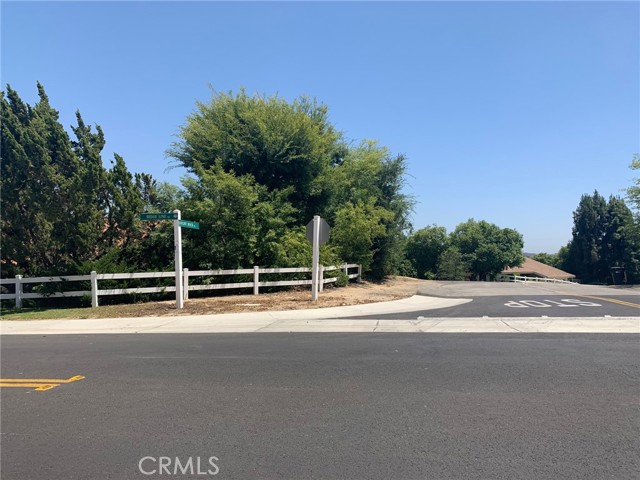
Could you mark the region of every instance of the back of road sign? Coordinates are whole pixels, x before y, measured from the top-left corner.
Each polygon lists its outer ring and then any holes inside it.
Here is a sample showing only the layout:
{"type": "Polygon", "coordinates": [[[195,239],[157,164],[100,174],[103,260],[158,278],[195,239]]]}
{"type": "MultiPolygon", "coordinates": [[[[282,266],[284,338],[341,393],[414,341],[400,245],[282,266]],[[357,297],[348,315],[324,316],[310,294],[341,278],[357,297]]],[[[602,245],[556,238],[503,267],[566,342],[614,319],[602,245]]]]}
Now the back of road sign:
{"type": "MultiPolygon", "coordinates": [[[[319,244],[322,245],[328,241],[330,234],[331,229],[328,223],[321,217],[320,222],[319,244]]],[[[306,237],[309,242],[313,244],[313,219],[306,226],[306,237]]]]}

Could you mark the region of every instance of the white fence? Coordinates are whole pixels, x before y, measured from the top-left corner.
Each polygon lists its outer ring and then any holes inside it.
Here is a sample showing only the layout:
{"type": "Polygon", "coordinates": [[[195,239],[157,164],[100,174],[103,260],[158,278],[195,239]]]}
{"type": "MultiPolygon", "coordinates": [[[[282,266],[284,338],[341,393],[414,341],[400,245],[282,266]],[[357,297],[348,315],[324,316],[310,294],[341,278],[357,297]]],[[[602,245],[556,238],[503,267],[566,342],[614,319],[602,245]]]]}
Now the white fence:
{"type": "MultiPolygon", "coordinates": [[[[88,275],[23,278],[19,275],[12,279],[0,279],[0,286],[14,285],[14,293],[0,293],[0,300],[14,300],[17,308],[22,308],[23,299],[67,297],[91,297],[92,307],[97,307],[99,296],[175,292],[176,286],[123,288],[113,289],[98,289],[98,281],[164,278],[175,278],[175,272],[152,272],[99,274],[94,271],[88,275]],[[77,290],[48,293],[24,292],[24,284],[42,284],[56,282],[82,282],[90,281],[91,290],[77,290]]],[[[260,274],[276,274],[311,273],[311,268],[307,267],[293,268],[261,268],[257,266],[249,269],[188,271],[188,269],[183,269],[184,298],[188,300],[188,291],[195,291],[225,289],[253,288],[253,295],[258,295],[260,287],[268,287],[302,285],[311,285],[311,280],[296,280],[260,281],[260,274]],[[228,283],[190,284],[190,278],[201,277],[210,277],[253,274],[253,282],[228,283]]],[[[321,292],[325,284],[336,282],[338,277],[324,278],[324,272],[342,270],[349,279],[361,280],[362,267],[357,264],[345,264],[340,266],[320,266],[320,283],[319,288],[321,292]],[[358,270],[354,273],[348,273],[354,269],[358,270]]]]}
{"type": "Polygon", "coordinates": [[[512,282],[519,283],[537,282],[544,283],[552,283],[575,284],[579,283],[566,280],[556,279],[550,278],[534,277],[514,275],[502,275],[501,278],[502,281],[512,282]]]}

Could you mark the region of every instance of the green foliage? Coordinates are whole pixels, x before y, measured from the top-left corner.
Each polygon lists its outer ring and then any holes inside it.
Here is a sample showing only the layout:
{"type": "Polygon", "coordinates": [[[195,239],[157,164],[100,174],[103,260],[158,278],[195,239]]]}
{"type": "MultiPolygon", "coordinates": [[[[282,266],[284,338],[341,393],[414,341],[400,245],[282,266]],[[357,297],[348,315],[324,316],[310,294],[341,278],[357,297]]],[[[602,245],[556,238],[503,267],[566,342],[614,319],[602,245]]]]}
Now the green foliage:
{"type": "Polygon", "coordinates": [[[436,278],[440,280],[460,281],[467,280],[469,276],[469,266],[456,246],[450,246],[440,254],[437,269],[436,278]]]}
{"type": "Polygon", "coordinates": [[[196,219],[201,223],[200,229],[184,234],[184,260],[187,267],[200,269],[239,268],[254,264],[254,254],[257,240],[258,226],[256,221],[255,210],[259,199],[258,188],[251,176],[247,175],[239,177],[224,171],[220,165],[216,164],[210,170],[198,169],[199,178],[184,178],[183,182],[186,192],[181,209],[185,218],[196,219]]]}
{"type": "MultiPolygon", "coordinates": [[[[632,186],[630,186],[627,190],[628,199],[635,208],[636,214],[640,215],[640,177],[636,177],[632,186]]],[[[640,154],[635,154],[632,162],[630,166],[631,170],[640,170],[640,154]]]]}
{"type": "Polygon", "coordinates": [[[574,274],[584,283],[608,283],[612,281],[611,267],[624,267],[628,282],[640,282],[640,238],[638,221],[621,198],[611,196],[608,202],[596,191],[593,195],[583,195],[574,214],[574,224],[571,240],[563,252],[559,253],[561,268],[574,274]]]}
{"type": "Polygon", "coordinates": [[[384,222],[392,219],[392,213],[381,207],[376,207],[372,197],[366,204],[359,200],[355,205],[350,203],[341,208],[336,214],[335,223],[332,233],[334,243],[341,258],[363,265],[363,270],[368,270],[372,264],[376,250],[376,241],[385,235],[386,230],[384,222]]]}
{"type": "MultiPolygon", "coordinates": [[[[253,217],[245,232],[249,248],[240,257],[265,265],[285,265],[300,255],[286,250],[298,244],[288,245],[297,236],[296,232],[317,214],[322,216],[334,227],[330,245],[340,260],[363,263],[371,277],[378,278],[397,271],[403,259],[402,243],[403,233],[409,226],[408,216],[412,206],[411,200],[401,192],[406,165],[404,156],[392,156],[388,150],[371,141],[365,141],[353,148],[347,147],[340,134],[328,121],[327,107],[306,98],[299,98],[290,103],[279,97],[249,96],[242,90],[236,95],[215,93],[208,104],[200,103],[181,129],[180,138],[168,152],[179,164],[186,167],[197,176],[192,182],[207,182],[207,172],[251,178],[255,184],[251,212],[242,210],[238,219],[227,218],[233,223],[243,218],[253,217]]],[[[187,184],[188,193],[184,204],[186,210],[196,198],[192,194],[195,185],[187,184]]],[[[205,215],[216,208],[212,201],[193,212],[205,215]]]]}
{"type": "Polygon", "coordinates": [[[228,172],[234,171],[239,176],[251,174],[260,185],[266,186],[268,190],[285,190],[290,187],[288,199],[292,204],[299,207],[298,222],[303,223],[317,213],[325,195],[322,188],[322,173],[330,166],[340,161],[340,156],[344,150],[339,134],[327,120],[327,107],[305,97],[299,98],[290,103],[279,97],[250,96],[242,89],[237,95],[214,92],[212,99],[208,104],[197,102],[197,111],[191,114],[181,129],[179,142],[174,143],[169,153],[181,165],[196,173],[200,166],[207,169],[218,163],[228,172]]]}
{"type": "Polygon", "coordinates": [[[426,278],[433,277],[436,273],[439,260],[441,255],[446,249],[449,242],[447,233],[445,228],[433,225],[418,230],[408,237],[405,247],[406,256],[412,265],[419,278],[426,278]]]}
{"type": "Polygon", "coordinates": [[[532,259],[537,261],[554,267],[558,267],[559,259],[559,254],[539,253],[531,256],[532,259]]]}
{"type": "Polygon", "coordinates": [[[347,274],[343,271],[341,270],[334,273],[337,279],[335,283],[333,284],[337,287],[344,287],[348,285],[349,283],[349,278],[347,274]]]}
{"type": "Polygon", "coordinates": [[[502,229],[485,221],[476,221],[472,219],[457,226],[450,238],[451,244],[459,250],[465,263],[469,266],[470,272],[477,279],[484,279],[493,277],[506,268],[521,265],[524,260],[522,254],[523,242],[522,235],[513,229],[506,228],[502,229]]]}
{"type": "Polygon", "coordinates": [[[407,161],[403,155],[392,156],[387,148],[379,146],[375,141],[365,140],[356,147],[350,148],[341,164],[329,170],[325,175],[331,188],[325,214],[331,224],[337,222],[338,214],[345,205],[369,204],[380,212],[388,212],[377,216],[377,220],[384,229],[380,234],[371,239],[372,256],[365,269],[371,278],[378,280],[388,275],[398,273],[404,259],[404,232],[410,228],[409,215],[413,206],[413,200],[402,192],[407,161]]]}
{"type": "Polygon", "coordinates": [[[118,246],[121,254],[125,254],[130,242],[134,239],[140,240],[136,218],[144,202],[144,195],[153,196],[153,181],[150,176],[136,177],[136,183],[127,170],[123,159],[117,155],[113,169],[107,172],[102,163],[101,152],[105,144],[104,134],[98,125],[95,130],[85,123],[80,113],[76,112],[77,126],[72,127],[76,140],[71,140],[58,120],[58,112],[51,107],[43,87],[38,83],[39,102],[32,107],[24,103],[9,85],[6,96],[0,95],[2,154],[0,185],[2,192],[2,207],[0,224],[2,240],[2,276],[12,276],[20,273],[31,276],[61,274],[82,270],[86,265],[98,260],[118,246]]]}
{"type": "Polygon", "coordinates": [[[366,274],[375,279],[408,267],[404,259],[404,232],[410,228],[408,216],[414,203],[402,191],[407,160],[401,155],[395,156],[372,140],[350,148],[328,119],[327,107],[305,97],[288,102],[279,97],[215,94],[209,104],[198,104],[197,110],[187,120],[169,153],[194,175],[183,180],[183,188],[155,181],[150,174],[130,172],[123,158],[116,153],[108,169],[103,166],[102,152],[106,142],[102,127],[88,125],[78,111],[71,139],[60,123],[42,86],[38,84],[39,100],[35,106],[26,105],[10,87],[0,96],[2,139],[1,185],[3,195],[0,222],[2,233],[2,276],[84,273],[93,269],[101,271],[170,270],[173,262],[173,231],[169,222],[140,222],[137,215],[144,211],[170,211],[180,207],[184,218],[200,222],[200,230],[183,230],[185,267],[196,269],[234,268],[255,265],[274,267],[311,265],[311,248],[303,228],[313,215],[320,214],[334,227],[330,241],[320,249],[321,264],[340,265],[345,261],[363,263],[366,274]]]}

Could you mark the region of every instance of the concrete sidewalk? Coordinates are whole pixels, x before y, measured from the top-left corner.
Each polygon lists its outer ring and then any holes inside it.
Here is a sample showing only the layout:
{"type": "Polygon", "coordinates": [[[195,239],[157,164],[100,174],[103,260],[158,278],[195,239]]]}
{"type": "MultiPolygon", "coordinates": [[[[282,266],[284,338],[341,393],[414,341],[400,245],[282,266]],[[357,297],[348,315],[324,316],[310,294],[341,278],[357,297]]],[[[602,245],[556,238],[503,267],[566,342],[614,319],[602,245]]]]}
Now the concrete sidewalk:
{"type": "Polygon", "coordinates": [[[436,298],[417,295],[403,300],[354,306],[301,310],[191,316],[177,316],[68,320],[0,321],[0,334],[5,335],[101,334],[160,333],[231,333],[254,332],[392,332],[477,333],[481,332],[508,333],[640,333],[640,317],[574,318],[426,318],[417,317],[421,311],[455,306],[472,301],[468,299],[436,298]],[[375,320],[377,314],[416,312],[416,320],[375,320]],[[344,319],[344,317],[368,316],[368,319],[344,319]]]}

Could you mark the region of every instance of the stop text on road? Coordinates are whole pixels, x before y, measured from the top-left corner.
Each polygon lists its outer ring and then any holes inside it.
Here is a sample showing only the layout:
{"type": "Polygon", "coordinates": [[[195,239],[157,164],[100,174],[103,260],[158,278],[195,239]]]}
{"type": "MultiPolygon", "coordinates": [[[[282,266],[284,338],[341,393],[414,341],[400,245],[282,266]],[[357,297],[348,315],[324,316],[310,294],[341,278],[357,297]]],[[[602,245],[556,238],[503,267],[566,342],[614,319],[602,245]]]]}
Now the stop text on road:
{"type": "Polygon", "coordinates": [[[545,308],[556,307],[565,308],[588,307],[600,307],[603,305],[596,303],[579,299],[561,299],[560,301],[544,299],[545,300],[514,300],[504,303],[505,306],[513,308],[545,308]]]}

